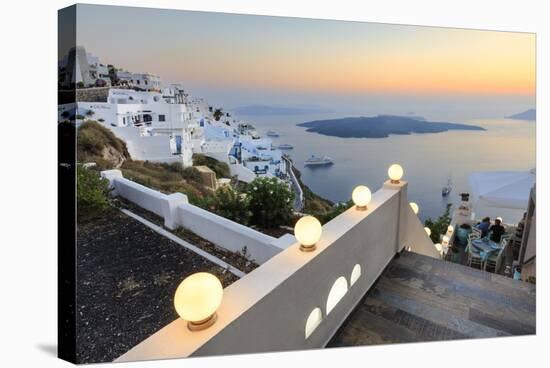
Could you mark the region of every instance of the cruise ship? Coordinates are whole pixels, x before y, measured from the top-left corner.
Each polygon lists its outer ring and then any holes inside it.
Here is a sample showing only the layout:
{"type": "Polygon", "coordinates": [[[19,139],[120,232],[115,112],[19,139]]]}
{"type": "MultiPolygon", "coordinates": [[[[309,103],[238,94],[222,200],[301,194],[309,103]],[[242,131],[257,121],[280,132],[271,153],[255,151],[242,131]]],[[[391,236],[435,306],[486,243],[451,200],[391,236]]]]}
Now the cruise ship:
{"type": "Polygon", "coordinates": [[[326,156],[320,157],[313,155],[304,162],[304,166],[316,166],[331,165],[334,163],[332,159],[330,157],[326,156]]]}

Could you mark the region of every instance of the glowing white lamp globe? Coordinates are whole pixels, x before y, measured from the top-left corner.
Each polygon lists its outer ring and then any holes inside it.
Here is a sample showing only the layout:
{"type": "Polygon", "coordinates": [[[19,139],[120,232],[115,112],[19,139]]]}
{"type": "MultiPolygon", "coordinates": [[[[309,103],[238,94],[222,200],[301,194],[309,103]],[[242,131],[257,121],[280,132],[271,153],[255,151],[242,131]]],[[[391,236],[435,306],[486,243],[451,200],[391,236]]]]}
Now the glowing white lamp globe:
{"type": "Polygon", "coordinates": [[[442,251],[442,245],[439,243],[438,243],[434,245],[438,252],[441,253],[442,251]]]}
{"type": "Polygon", "coordinates": [[[453,233],[454,231],[454,227],[451,225],[449,225],[447,229],[447,231],[446,235],[450,237],[453,233]]]}
{"type": "Polygon", "coordinates": [[[369,188],[363,185],[359,185],[353,190],[352,195],[352,199],[356,206],[357,211],[358,210],[367,210],[367,206],[370,201],[372,196],[371,192],[369,188]]]}
{"type": "Polygon", "coordinates": [[[410,205],[414,213],[414,214],[418,214],[419,210],[419,206],[414,202],[410,202],[410,205]]]}
{"type": "Polygon", "coordinates": [[[449,237],[445,235],[445,236],[442,237],[442,245],[444,248],[444,249],[448,248],[450,239],[449,237]]]}
{"type": "Polygon", "coordinates": [[[391,183],[395,184],[399,184],[401,179],[403,175],[403,168],[398,164],[394,164],[389,167],[388,171],[388,175],[391,181],[391,183]]]}
{"type": "Polygon", "coordinates": [[[217,317],[216,312],[222,302],[223,294],[223,286],[217,277],[209,273],[203,272],[199,272],[189,276],[182,281],[175,292],[174,300],[174,304],[176,311],[180,317],[188,322],[187,326],[192,331],[205,329],[212,325],[216,321],[217,317]]]}
{"type": "Polygon", "coordinates": [[[300,244],[300,250],[308,252],[316,249],[316,243],[320,240],[322,233],[322,225],[315,217],[311,216],[304,216],[298,220],[294,228],[294,233],[296,238],[300,244]]]}
{"type": "Polygon", "coordinates": [[[424,228],[428,236],[432,235],[431,234],[431,229],[428,227],[426,227],[424,228]]]}

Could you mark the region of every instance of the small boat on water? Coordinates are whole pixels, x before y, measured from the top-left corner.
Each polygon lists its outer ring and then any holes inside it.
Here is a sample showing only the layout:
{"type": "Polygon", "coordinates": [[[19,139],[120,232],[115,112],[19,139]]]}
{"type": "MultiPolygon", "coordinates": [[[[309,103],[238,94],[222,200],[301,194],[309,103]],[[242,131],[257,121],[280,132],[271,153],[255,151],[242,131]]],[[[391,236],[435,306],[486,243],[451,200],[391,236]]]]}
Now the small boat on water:
{"type": "Polygon", "coordinates": [[[450,176],[449,178],[446,185],[442,188],[442,196],[445,197],[449,195],[452,190],[452,184],[450,176]]]}
{"type": "Polygon", "coordinates": [[[293,149],[294,147],[290,144],[282,144],[277,147],[280,149],[293,149]]]}
{"type": "Polygon", "coordinates": [[[329,157],[328,156],[324,156],[320,157],[315,155],[313,155],[304,162],[304,166],[313,166],[330,165],[334,164],[333,160],[329,157]]]}
{"type": "Polygon", "coordinates": [[[278,137],[280,136],[277,132],[273,131],[269,130],[271,131],[269,131],[265,134],[267,134],[267,136],[272,137],[278,137]]]}

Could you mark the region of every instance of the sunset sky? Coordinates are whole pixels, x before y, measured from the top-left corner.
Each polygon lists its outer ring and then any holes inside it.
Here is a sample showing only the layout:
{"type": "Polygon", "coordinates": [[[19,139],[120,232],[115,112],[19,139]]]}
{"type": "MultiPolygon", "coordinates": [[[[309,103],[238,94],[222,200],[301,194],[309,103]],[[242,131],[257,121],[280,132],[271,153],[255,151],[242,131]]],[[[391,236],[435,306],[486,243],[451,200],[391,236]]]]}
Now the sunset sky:
{"type": "Polygon", "coordinates": [[[160,75],[165,82],[182,82],[204,93],[209,91],[218,96],[230,96],[234,104],[241,101],[234,95],[251,96],[300,95],[363,96],[372,94],[401,96],[470,98],[474,96],[522,100],[524,105],[534,104],[535,86],[535,34],[515,33],[338,21],[224,14],[136,8],[79,5],[77,42],[105,62],[136,72],[151,72],[160,75]]]}

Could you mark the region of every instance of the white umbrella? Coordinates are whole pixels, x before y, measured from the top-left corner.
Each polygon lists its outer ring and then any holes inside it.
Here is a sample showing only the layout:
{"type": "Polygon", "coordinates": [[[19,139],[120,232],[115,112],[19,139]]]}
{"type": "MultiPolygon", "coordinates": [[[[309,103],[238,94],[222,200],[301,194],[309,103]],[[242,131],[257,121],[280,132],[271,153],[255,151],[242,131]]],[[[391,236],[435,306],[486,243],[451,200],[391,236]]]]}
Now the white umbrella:
{"type": "Polygon", "coordinates": [[[509,171],[479,172],[472,174],[469,179],[473,197],[473,201],[477,206],[524,210],[527,208],[530,190],[535,183],[535,169],[528,171],[509,171]]]}

